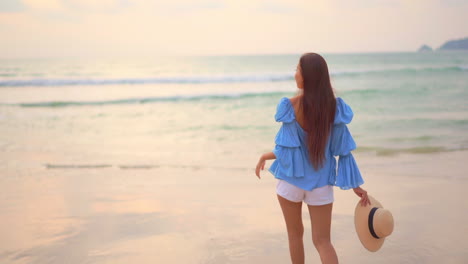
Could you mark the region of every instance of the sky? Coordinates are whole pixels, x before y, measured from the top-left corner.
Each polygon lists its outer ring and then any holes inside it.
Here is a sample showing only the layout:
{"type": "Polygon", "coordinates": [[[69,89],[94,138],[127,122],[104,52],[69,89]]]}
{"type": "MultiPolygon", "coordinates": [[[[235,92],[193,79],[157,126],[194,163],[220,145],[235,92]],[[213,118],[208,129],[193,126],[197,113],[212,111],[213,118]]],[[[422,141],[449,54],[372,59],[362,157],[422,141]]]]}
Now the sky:
{"type": "Polygon", "coordinates": [[[77,0],[0,0],[0,58],[111,56],[205,55],[270,54],[314,52],[329,53],[380,52],[416,51],[423,43],[438,49],[446,40],[468,38],[468,0],[272,0],[77,0]]]}

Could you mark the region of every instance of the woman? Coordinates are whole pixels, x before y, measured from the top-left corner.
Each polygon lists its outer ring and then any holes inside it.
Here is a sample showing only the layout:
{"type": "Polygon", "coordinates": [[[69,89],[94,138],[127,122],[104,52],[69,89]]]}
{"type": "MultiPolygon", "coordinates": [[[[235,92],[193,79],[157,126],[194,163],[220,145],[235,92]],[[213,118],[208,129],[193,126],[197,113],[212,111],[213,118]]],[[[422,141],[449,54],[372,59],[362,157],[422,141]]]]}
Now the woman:
{"type": "Polygon", "coordinates": [[[323,57],[315,53],[307,53],[302,55],[297,66],[295,77],[297,87],[301,90],[298,95],[289,99],[285,97],[280,100],[275,117],[277,122],[283,123],[275,139],[276,146],[272,152],[266,153],[261,156],[256,167],[256,174],[260,179],[260,170],[264,169],[266,160],[276,159],[268,170],[278,179],[276,190],[279,202],[285,219],[288,236],[290,253],[292,263],[304,263],[303,230],[301,207],[303,201],[307,204],[312,224],[312,240],[320,256],[322,263],[338,263],[338,259],[330,238],[331,215],[334,198],[333,191],[333,186],[337,186],[344,190],[351,189],[361,198],[360,202],[362,206],[370,203],[366,191],[358,186],[364,183],[356,163],[351,153],[356,147],[355,143],[347,127],[353,116],[351,108],[339,97],[335,98],[331,84],[327,64],[323,57]],[[334,156],[339,156],[338,165],[338,171],[337,166],[334,156]]]}

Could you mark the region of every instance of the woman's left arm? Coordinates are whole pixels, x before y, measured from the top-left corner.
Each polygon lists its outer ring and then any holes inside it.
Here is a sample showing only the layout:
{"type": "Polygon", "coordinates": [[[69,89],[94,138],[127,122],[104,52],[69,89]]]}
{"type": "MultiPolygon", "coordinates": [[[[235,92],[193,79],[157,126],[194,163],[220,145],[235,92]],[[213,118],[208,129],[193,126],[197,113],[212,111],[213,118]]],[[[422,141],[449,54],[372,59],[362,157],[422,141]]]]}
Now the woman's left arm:
{"type": "Polygon", "coordinates": [[[276,157],[274,153],[273,152],[270,152],[262,154],[257,164],[255,172],[258,178],[260,179],[260,170],[264,170],[264,168],[266,160],[269,160],[276,159],[276,157]]]}

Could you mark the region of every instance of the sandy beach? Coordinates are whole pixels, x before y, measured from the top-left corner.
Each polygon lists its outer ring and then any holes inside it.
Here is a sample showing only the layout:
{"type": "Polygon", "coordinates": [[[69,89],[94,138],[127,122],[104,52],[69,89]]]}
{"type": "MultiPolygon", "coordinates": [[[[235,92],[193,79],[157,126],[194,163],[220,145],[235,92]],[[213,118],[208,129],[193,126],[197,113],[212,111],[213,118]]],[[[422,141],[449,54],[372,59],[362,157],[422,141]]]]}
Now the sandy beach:
{"type": "MultiPolygon", "coordinates": [[[[45,166],[53,157],[36,153],[28,159],[34,160],[29,167],[19,170],[12,164],[1,176],[0,220],[0,257],[4,263],[288,263],[289,259],[285,227],[274,191],[276,180],[266,170],[261,181],[254,176],[253,169],[256,159],[255,153],[248,153],[231,168],[182,166],[172,167],[167,166],[139,168],[119,167],[126,164],[112,164],[104,168],[70,168],[45,166]]],[[[468,248],[466,242],[468,214],[466,210],[468,203],[464,196],[468,183],[466,176],[468,152],[459,151],[421,155],[373,156],[362,153],[355,154],[366,182],[362,187],[380,200],[384,206],[392,211],[395,221],[394,233],[389,237],[380,251],[373,253],[366,251],[359,241],[354,229],[354,208],[359,198],[351,191],[336,190],[332,224],[332,239],[341,263],[465,263],[468,259],[468,248]]],[[[319,264],[319,258],[311,242],[307,208],[303,206],[305,231],[306,262],[319,264]]]]}

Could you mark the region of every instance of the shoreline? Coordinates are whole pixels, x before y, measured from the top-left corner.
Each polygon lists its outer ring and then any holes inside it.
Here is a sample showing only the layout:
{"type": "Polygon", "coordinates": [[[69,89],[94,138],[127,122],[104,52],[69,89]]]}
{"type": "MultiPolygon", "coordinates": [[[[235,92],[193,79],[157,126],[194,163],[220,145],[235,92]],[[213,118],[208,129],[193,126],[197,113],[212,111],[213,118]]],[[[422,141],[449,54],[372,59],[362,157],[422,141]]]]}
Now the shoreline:
{"type": "MultiPolygon", "coordinates": [[[[12,170],[0,180],[4,189],[0,206],[3,223],[0,231],[3,235],[0,255],[8,263],[46,262],[53,257],[59,262],[67,260],[76,263],[88,261],[95,263],[127,263],[132,261],[147,262],[162,261],[176,263],[256,263],[260,262],[279,263],[289,262],[286,232],[275,194],[275,179],[265,168],[259,181],[252,170],[220,170],[216,168],[164,167],[149,169],[90,168],[74,169],[47,169],[29,167],[29,173],[19,176],[12,170]]],[[[332,223],[332,241],[342,263],[374,263],[378,257],[382,263],[460,263],[468,258],[468,249],[463,248],[468,214],[459,208],[467,208],[468,203],[463,196],[468,185],[466,160],[468,151],[419,155],[404,154],[396,156],[374,157],[357,152],[355,156],[365,181],[363,187],[393,213],[395,221],[394,232],[377,253],[368,253],[360,243],[354,230],[354,208],[359,199],[352,191],[342,191],[336,187],[332,223]]],[[[310,239],[310,222],[307,210],[304,206],[303,215],[305,230],[304,242],[307,260],[320,261],[310,239]]],[[[251,156],[242,158],[241,164],[247,164],[251,156]]]]}

